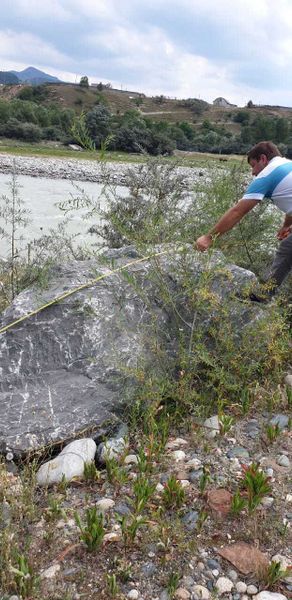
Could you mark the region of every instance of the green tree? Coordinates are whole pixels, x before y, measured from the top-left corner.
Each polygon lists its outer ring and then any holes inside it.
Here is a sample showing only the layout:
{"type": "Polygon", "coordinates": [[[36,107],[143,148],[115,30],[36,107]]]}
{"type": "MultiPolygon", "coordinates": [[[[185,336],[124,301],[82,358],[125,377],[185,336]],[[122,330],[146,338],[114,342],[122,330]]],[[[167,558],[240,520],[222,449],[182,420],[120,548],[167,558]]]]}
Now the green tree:
{"type": "Polygon", "coordinates": [[[89,86],[89,81],[87,76],[82,76],[79,83],[80,87],[88,88],[89,86]]]}

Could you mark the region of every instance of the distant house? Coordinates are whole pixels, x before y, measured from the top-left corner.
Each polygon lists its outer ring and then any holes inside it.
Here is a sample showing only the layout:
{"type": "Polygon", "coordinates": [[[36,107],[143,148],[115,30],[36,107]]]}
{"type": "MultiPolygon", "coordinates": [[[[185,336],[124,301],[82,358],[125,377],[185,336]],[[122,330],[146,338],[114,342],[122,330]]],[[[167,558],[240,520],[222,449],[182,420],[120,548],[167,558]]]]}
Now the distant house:
{"type": "Polygon", "coordinates": [[[231,103],[224,98],[222,97],[218,97],[213,101],[213,105],[216,106],[225,108],[236,107],[237,105],[231,103]]]}

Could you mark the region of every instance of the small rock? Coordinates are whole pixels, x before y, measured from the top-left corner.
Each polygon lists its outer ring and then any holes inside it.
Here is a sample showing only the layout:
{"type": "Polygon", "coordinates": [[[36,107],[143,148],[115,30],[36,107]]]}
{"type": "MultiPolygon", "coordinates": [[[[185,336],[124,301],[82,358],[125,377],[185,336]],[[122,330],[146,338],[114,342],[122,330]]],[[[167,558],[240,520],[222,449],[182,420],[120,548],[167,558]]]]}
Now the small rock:
{"type": "Polygon", "coordinates": [[[131,511],[129,507],[126,503],[121,502],[117,504],[115,508],[115,512],[119,515],[124,516],[130,515],[131,511]]]}
{"type": "Polygon", "coordinates": [[[205,587],[201,585],[197,585],[193,586],[192,590],[195,594],[197,596],[198,600],[209,600],[211,596],[211,594],[209,590],[205,587]]]}
{"type": "Polygon", "coordinates": [[[135,454],[131,454],[126,456],[124,462],[126,465],[131,464],[138,464],[138,458],[135,454]]]}
{"type": "Polygon", "coordinates": [[[229,593],[233,589],[234,585],[232,581],[226,577],[219,577],[219,578],[216,583],[216,588],[217,590],[219,595],[223,595],[225,593],[229,593]]]}
{"type": "Polygon", "coordinates": [[[128,592],[127,597],[128,598],[130,599],[128,600],[138,600],[139,596],[139,594],[138,590],[134,589],[132,589],[132,590],[128,592]]]}
{"type": "Polygon", "coordinates": [[[227,573],[227,577],[232,581],[235,583],[237,581],[238,577],[238,575],[236,571],[232,569],[230,569],[227,573]]]}
{"type": "Polygon", "coordinates": [[[231,449],[227,452],[227,456],[229,459],[234,458],[249,458],[249,452],[244,448],[239,446],[235,446],[235,447],[231,449]]]}
{"type": "Polygon", "coordinates": [[[264,497],[260,503],[262,507],[268,509],[272,506],[274,502],[274,498],[272,497],[264,497]]]}
{"type": "Polygon", "coordinates": [[[289,467],[290,466],[290,462],[288,457],[285,455],[282,455],[278,456],[276,461],[278,465],[285,467],[289,467]]]}
{"type": "Polygon", "coordinates": [[[287,494],[285,500],[286,503],[292,503],[292,494],[287,494]]]}
{"type": "Polygon", "coordinates": [[[174,440],[170,440],[166,445],[166,447],[168,450],[172,450],[181,447],[179,446],[184,446],[188,445],[188,443],[185,439],[181,438],[175,438],[174,440]]]}
{"type": "Polygon", "coordinates": [[[156,486],[156,492],[160,493],[163,492],[164,488],[164,486],[160,483],[159,482],[156,486]]]}
{"type": "Polygon", "coordinates": [[[108,511],[110,509],[115,505],[115,501],[109,498],[103,498],[96,503],[96,507],[100,510],[99,511],[103,513],[108,511]]]}
{"type": "Polygon", "coordinates": [[[186,457],[186,455],[184,451],[180,450],[175,450],[177,451],[173,451],[172,454],[171,454],[175,461],[176,462],[184,461],[186,457]]]}
{"type": "Polygon", "coordinates": [[[247,588],[246,582],[238,581],[235,586],[236,589],[238,593],[244,594],[246,592],[247,588]]]}
{"type": "Polygon", "coordinates": [[[41,578],[44,579],[50,579],[54,578],[57,573],[59,572],[61,567],[60,564],[55,564],[53,565],[41,573],[41,578]]]}
{"type": "Polygon", "coordinates": [[[188,600],[191,598],[191,594],[190,593],[187,589],[183,588],[178,588],[175,593],[175,596],[176,600],[188,600]]]}
{"type": "Polygon", "coordinates": [[[198,479],[199,480],[203,473],[203,471],[201,470],[195,471],[195,470],[190,472],[188,477],[190,482],[193,483],[197,483],[198,479]]]}
{"type": "Polygon", "coordinates": [[[104,542],[113,542],[120,541],[122,536],[121,537],[121,532],[109,532],[104,535],[104,539],[103,537],[104,542]]]}
{"type": "Polygon", "coordinates": [[[258,593],[258,588],[255,586],[251,584],[252,585],[248,585],[247,588],[246,593],[251,596],[252,596],[258,593]]]}
{"type": "Polygon", "coordinates": [[[106,460],[114,458],[116,459],[120,458],[125,451],[127,447],[127,443],[123,436],[116,438],[112,438],[103,443],[100,444],[97,449],[98,457],[101,464],[105,464],[106,460]]]}
{"type": "Polygon", "coordinates": [[[203,425],[206,429],[206,437],[210,439],[212,439],[216,437],[220,432],[220,428],[219,419],[218,415],[215,415],[211,417],[207,419],[206,419],[203,425]]]}
{"type": "Polygon", "coordinates": [[[219,563],[219,562],[214,559],[208,559],[207,561],[207,565],[211,570],[218,569],[220,572],[221,567],[219,563]]]}
{"type": "Polygon", "coordinates": [[[189,480],[184,479],[180,481],[182,488],[185,489],[189,488],[190,486],[191,485],[189,480]]]}
{"type": "Polygon", "coordinates": [[[273,468],[269,467],[265,469],[265,472],[268,477],[272,478],[274,474],[274,472],[273,468]]]}
{"type": "MultiPolygon", "coordinates": [[[[198,511],[190,510],[183,516],[182,521],[188,531],[193,532],[196,528],[196,524],[198,520],[199,516],[199,515],[198,511]]],[[[205,569],[205,565],[204,564],[203,569],[204,570],[205,569]]]]}
{"type": "Polygon", "coordinates": [[[202,467],[202,463],[199,459],[195,458],[193,458],[186,462],[185,467],[192,470],[196,471],[202,467]]]}
{"type": "Polygon", "coordinates": [[[197,569],[200,571],[204,571],[205,570],[205,566],[203,562],[199,562],[197,565],[197,569]]]}
{"type": "Polygon", "coordinates": [[[263,591],[261,592],[255,596],[254,600],[287,600],[287,597],[282,594],[268,591],[263,591]]]}
{"type": "Polygon", "coordinates": [[[286,415],[281,414],[277,414],[270,420],[270,424],[273,425],[278,425],[281,430],[286,429],[284,428],[288,427],[289,421],[289,417],[286,415]]]}

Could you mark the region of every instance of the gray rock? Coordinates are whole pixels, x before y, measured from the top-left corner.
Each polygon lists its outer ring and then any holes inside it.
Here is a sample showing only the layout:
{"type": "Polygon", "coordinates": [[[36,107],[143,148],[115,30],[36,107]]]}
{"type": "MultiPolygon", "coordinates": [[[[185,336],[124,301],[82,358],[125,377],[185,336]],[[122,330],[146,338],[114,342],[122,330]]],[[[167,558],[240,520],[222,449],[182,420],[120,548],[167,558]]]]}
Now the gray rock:
{"type": "Polygon", "coordinates": [[[102,443],[98,446],[97,451],[98,459],[101,464],[105,464],[107,460],[114,458],[118,459],[125,451],[127,447],[126,440],[122,437],[118,438],[109,439],[106,443],[102,443]]]}
{"type": "Polygon", "coordinates": [[[203,472],[203,470],[200,470],[196,471],[191,471],[188,476],[189,481],[192,483],[197,483],[201,476],[202,476],[203,472]]]}
{"type": "Polygon", "coordinates": [[[278,456],[276,461],[278,465],[285,467],[289,467],[290,466],[290,462],[289,458],[285,455],[282,455],[278,456]]]}
{"type": "Polygon", "coordinates": [[[217,560],[213,559],[208,559],[207,562],[207,566],[211,569],[218,569],[220,572],[221,568],[220,564],[217,560]]]}
{"type": "Polygon", "coordinates": [[[196,524],[198,520],[199,516],[199,515],[198,511],[191,510],[185,514],[182,519],[182,521],[188,531],[194,531],[196,528],[196,524]]]}
{"type": "Polygon", "coordinates": [[[219,434],[220,430],[219,419],[218,415],[215,415],[205,420],[203,425],[206,430],[206,436],[210,439],[214,438],[219,434]]]}
{"type": "Polygon", "coordinates": [[[115,507],[115,513],[116,513],[121,516],[126,516],[132,513],[129,507],[126,503],[122,502],[119,502],[115,507]]]}
{"type": "Polygon", "coordinates": [[[229,579],[235,583],[238,579],[238,575],[236,571],[232,569],[231,569],[226,573],[228,574],[226,574],[229,579]]]}
{"type": "Polygon", "coordinates": [[[289,417],[287,415],[281,414],[277,414],[270,419],[270,424],[273,425],[278,425],[281,430],[282,430],[289,426],[288,425],[289,421],[289,417]]]}
{"type": "Polygon", "coordinates": [[[232,458],[249,458],[249,453],[245,448],[237,446],[236,446],[232,448],[227,452],[227,457],[231,459],[232,458]]]}
{"type": "MultiPolygon", "coordinates": [[[[135,285],[121,273],[116,273],[92,286],[81,290],[24,321],[0,336],[0,451],[5,452],[7,445],[15,454],[72,438],[85,429],[95,432],[96,436],[109,433],[111,428],[118,423],[125,403],[129,403],[135,392],[135,380],[130,374],[141,363],[147,368],[159,370],[159,363],[151,342],[153,335],[169,358],[175,357],[178,349],[176,319],[170,303],[168,309],[161,300],[161,282],[163,278],[170,295],[179,297],[175,310],[183,317],[179,326],[185,328],[185,335],[189,336],[193,314],[182,292],[182,283],[185,271],[178,249],[170,245],[151,249],[152,253],[161,251],[166,253],[154,261],[150,259],[127,267],[127,272],[135,281],[135,285]]],[[[51,272],[49,288],[45,289],[34,287],[21,292],[1,316],[0,328],[39,308],[64,293],[92,280],[99,274],[108,274],[114,260],[114,267],[126,266],[138,253],[130,247],[110,251],[102,258],[76,262],[57,267],[51,272]],[[104,263],[108,260],[110,268],[104,263]]],[[[230,321],[238,336],[245,326],[266,317],[266,310],[231,299],[235,291],[255,280],[254,274],[233,265],[226,265],[226,276],[220,272],[212,278],[211,291],[221,298],[230,298],[230,321]]],[[[223,265],[224,259],[219,251],[214,252],[211,258],[193,252],[191,244],[183,258],[195,282],[211,267],[223,265]]],[[[217,311],[201,310],[200,325],[205,332],[207,342],[209,326],[217,311]]]]}

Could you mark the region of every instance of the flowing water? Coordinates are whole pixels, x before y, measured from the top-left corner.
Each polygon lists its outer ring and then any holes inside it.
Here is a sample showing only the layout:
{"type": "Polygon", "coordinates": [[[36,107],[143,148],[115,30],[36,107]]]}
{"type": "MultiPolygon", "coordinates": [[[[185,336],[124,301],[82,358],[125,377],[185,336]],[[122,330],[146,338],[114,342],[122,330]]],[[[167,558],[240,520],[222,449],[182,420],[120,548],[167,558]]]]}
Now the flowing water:
{"type": "MultiPolygon", "coordinates": [[[[64,212],[58,208],[58,204],[68,200],[71,196],[75,197],[80,194],[72,184],[70,180],[60,179],[36,178],[28,176],[17,176],[17,183],[19,195],[24,202],[24,207],[30,211],[29,218],[29,223],[25,229],[20,229],[18,233],[23,235],[24,239],[23,245],[48,233],[50,229],[55,228],[61,223],[64,218],[64,212]]],[[[87,220],[82,219],[86,211],[79,211],[73,213],[70,221],[67,227],[69,233],[74,234],[79,233],[78,243],[86,241],[88,244],[93,243],[93,236],[88,233],[89,228],[95,225],[99,222],[98,214],[87,220]]],[[[100,202],[100,208],[106,207],[106,197],[102,194],[103,186],[100,184],[89,182],[78,182],[79,191],[81,189],[90,197],[100,202]]],[[[0,209],[3,204],[3,195],[11,197],[11,191],[9,185],[12,179],[11,175],[0,174],[0,209]]],[[[9,251],[9,244],[8,240],[0,236],[0,259],[6,258],[9,251]]],[[[123,195],[127,195],[127,189],[122,187],[117,187],[119,194],[123,195]]],[[[8,230],[8,228],[0,218],[0,226],[8,230]]]]}

